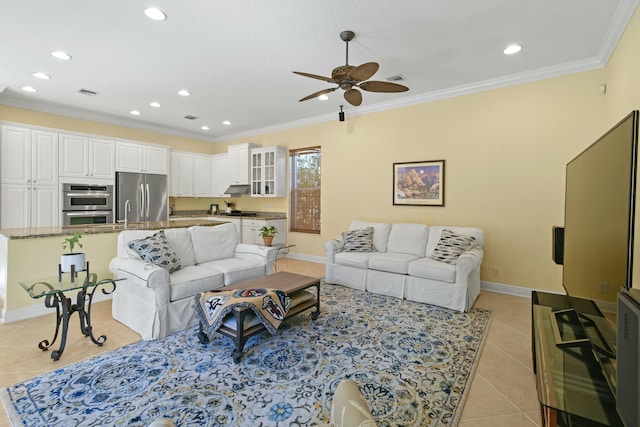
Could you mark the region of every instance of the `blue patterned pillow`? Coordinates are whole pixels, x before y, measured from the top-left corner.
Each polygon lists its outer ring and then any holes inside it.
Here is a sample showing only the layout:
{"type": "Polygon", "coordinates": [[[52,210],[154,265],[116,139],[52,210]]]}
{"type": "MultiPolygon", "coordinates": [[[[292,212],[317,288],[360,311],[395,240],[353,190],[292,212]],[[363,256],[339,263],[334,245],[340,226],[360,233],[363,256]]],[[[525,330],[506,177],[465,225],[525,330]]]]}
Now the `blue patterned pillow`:
{"type": "Polygon", "coordinates": [[[374,228],[372,227],[367,227],[367,228],[348,231],[342,233],[342,238],[344,242],[344,251],[359,252],[373,252],[374,250],[373,238],[374,228]]]}
{"type": "Polygon", "coordinates": [[[460,255],[469,249],[475,242],[475,238],[471,236],[458,234],[446,229],[444,229],[431,257],[433,259],[455,265],[460,255]]]}
{"type": "Polygon", "coordinates": [[[139,254],[142,260],[156,265],[165,269],[170,273],[181,268],[181,261],[177,254],[172,250],[163,230],[143,239],[133,240],[127,245],[139,254]]]}

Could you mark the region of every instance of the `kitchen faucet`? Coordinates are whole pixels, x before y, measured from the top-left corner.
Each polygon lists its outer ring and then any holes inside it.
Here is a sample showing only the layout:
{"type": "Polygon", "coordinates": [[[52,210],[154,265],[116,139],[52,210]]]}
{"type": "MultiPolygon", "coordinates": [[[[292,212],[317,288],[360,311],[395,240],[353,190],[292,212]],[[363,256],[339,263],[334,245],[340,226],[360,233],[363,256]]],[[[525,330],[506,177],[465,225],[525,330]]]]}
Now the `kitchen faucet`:
{"type": "Polygon", "coordinates": [[[124,228],[127,229],[128,227],[128,213],[131,209],[130,205],[130,201],[128,198],[125,202],[124,209],[124,228]]]}

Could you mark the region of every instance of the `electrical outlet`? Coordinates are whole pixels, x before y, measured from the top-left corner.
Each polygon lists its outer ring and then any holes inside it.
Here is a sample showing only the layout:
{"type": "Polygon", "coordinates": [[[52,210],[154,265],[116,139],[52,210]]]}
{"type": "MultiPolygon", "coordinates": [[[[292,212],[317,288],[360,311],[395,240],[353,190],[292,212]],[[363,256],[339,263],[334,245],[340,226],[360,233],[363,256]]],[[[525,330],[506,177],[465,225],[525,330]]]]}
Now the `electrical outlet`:
{"type": "Polygon", "coordinates": [[[492,268],[492,276],[495,277],[500,277],[500,273],[501,273],[500,267],[495,266],[493,267],[492,268]]]}
{"type": "Polygon", "coordinates": [[[602,294],[608,294],[609,290],[609,284],[606,282],[601,282],[599,285],[599,292],[602,294]]]}

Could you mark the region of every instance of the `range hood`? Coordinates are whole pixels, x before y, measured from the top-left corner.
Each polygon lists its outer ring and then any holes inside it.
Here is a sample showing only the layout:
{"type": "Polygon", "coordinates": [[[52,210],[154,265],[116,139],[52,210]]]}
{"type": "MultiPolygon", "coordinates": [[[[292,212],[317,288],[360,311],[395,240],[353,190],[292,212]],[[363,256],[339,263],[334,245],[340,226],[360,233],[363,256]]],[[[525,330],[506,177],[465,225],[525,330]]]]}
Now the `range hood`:
{"type": "Polygon", "coordinates": [[[249,194],[250,190],[250,186],[248,185],[230,185],[224,193],[229,195],[232,197],[239,197],[242,195],[249,194]]]}

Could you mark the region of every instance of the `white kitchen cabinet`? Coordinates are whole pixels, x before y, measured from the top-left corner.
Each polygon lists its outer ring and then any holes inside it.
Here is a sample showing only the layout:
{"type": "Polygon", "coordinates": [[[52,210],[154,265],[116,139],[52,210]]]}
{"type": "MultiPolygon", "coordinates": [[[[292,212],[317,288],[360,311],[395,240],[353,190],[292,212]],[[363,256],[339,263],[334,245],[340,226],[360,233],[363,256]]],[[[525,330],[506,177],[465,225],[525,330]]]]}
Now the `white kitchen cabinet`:
{"type": "Polygon", "coordinates": [[[287,155],[287,147],[274,146],[268,147],[255,148],[251,150],[251,165],[250,169],[251,183],[251,197],[286,197],[286,177],[287,155]]]}
{"type": "Polygon", "coordinates": [[[210,156],[206,155],[194,154],[193,159],[193,189],[195,197],[208,197],[210,194],[211,170],[211,165],[210,156]]]}
{"type": "Polygon", "coordinates": [[[115,175],[115,141],[113,140],[96,138],[77,135],[60,134],[60,150],[59,154],[60,162],[60,176],[65,177],[97,178],[106,179],[114,179],[115,175]]]}
{"type": "Polygon", "coordinates": [[[209,196],[210,177],[211,163],[210,156],[191,153],[172,151],[170,157],[169,192],[171,196],[182,197],[205,197],[209,196]]]}
{"type": "Polygon", "coordinates": [[[284,219],[263,220],[257,219],[251,219],[243,218],[242,223],[242,242],[245,243],[263,245],[264,243],[262,238],[260,235],[260,229],[264,226],[275,226],[278,231],[273,240],[273,244],[286,243],[286,220],[284,219]]]}
{"type": "Polygon", "coordinates": [[[258,144],[246,143],[241,144],[231,145],[228,148],[228,184],[244,185],[248,185],[249,183],[250,154],[252,149],[260,147],[258,144]]]}
{"type": "Polygon", "coordinates": [[[167,175],[169,159],[169,152],[168,148],[159,146],[147,145],[130,142],[120,141],[116,141],[116,171],[124,172],[145,173],[167,175]]]}
{"type": "Polygon", "coordinates": [[[3,184],[0,187],[0,215],[2,228],[17,228],[46,227],[57,226],[59,223],[59,186],[44,185],[3,184]]]}
{"type": "Polygon", "coordinates": [[[210,172],[211,179],[210,184],[210,197],[226,197],[224,192],[229,186],[227,165],[228,161],[228,155],[225,153],[213,155],[210,158],[211,165],[210,172]]]}
{"type": "Polygon", "coordinates": [[[11,126],[3,126],[0,144],[0,156],[1,160],[0,181],[4,183],[29,185],[34,183],[46,185],[57,185],[58,181],[58,133],[11,126]]]}
{"type": "Polygon", "coordinates": [[[3,126],[0,144],[1,170],[0,203],[0,227],[5,228],[22,228],[52,226],[58,225],[59,211],[58,162],[58,133],[11,126],[3,126]]]}

